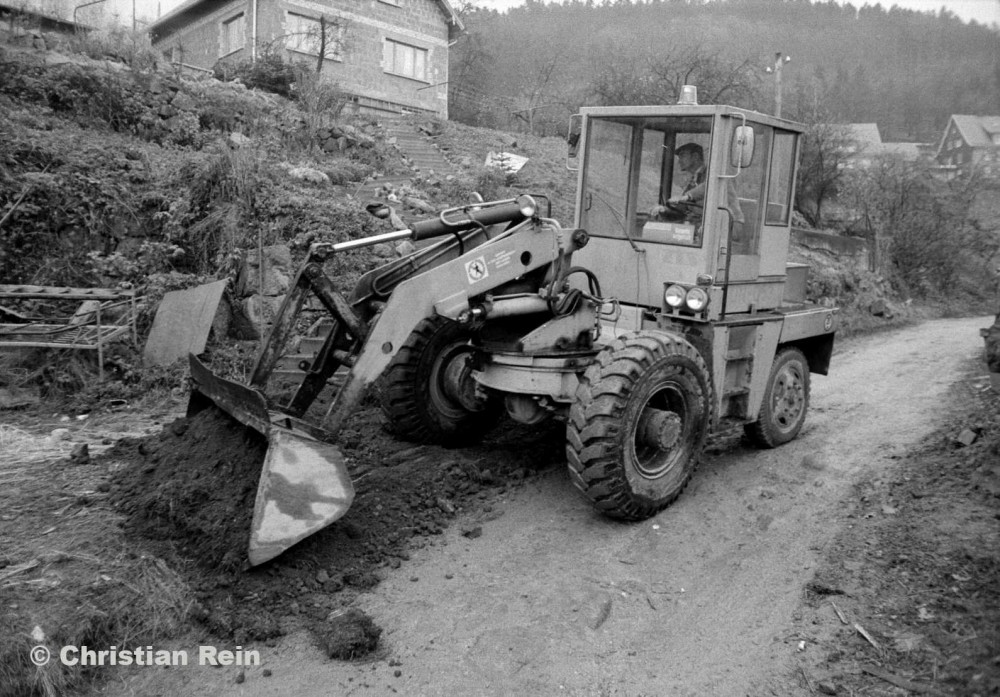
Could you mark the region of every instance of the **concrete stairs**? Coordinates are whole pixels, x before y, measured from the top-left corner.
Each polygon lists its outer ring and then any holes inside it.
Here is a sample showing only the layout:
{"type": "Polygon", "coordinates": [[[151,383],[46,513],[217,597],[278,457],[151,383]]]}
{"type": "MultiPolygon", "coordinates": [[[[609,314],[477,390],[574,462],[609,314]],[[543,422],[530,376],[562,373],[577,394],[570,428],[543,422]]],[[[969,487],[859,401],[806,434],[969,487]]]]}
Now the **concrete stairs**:
{"type": "Polygon", "coordinates": [[[394,121],[387,123],[386,128],[389,137],[395,139],[395,146],[416,174],[425,177],[432,173],[441,178],[455,174],[455,168],[447,159],[432,139],[417,132],[411,124],[405,121],[394,121]]]}

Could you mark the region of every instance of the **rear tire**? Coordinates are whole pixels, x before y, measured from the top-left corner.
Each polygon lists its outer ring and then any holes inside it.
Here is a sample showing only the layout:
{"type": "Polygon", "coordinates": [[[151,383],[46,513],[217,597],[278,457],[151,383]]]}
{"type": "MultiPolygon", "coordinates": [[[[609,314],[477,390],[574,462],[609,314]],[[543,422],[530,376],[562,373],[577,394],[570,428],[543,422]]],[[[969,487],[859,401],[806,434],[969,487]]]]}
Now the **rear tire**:
{"type": "Polygon", "coordinates": [[[438,315],[419,322],[380,379],[378,394],[382,411],[395,435],[414,442],[448,445],[463,445],[480,440],[503,416],[503,402],[497,397],[482,398],[475,393],[467,362],[472,351],[469,332],[458,324],[438,315]],[[456,394],[456,385],[462,385],[461,394],[456,394]]]}
{"type": "Polygon", "coordinates": [[[757,421],[744,426],[745,433],[757,445],[764,448],[773,448],[793,440],[799,433],[804,423],[808,409],[810,386],[810,376],[808,362],[804,354],[797,348],[789,347],[779,351],[775,357],[757,421]]]}
{"type": "Polygon", "coordinates": [[[567,455],[569,475],[576,486],[604,515],[632,521],[648,518],[672,503],[691,479],[712,424],[714,400],[708,369],[698,350],[682,338],[657,333],[641,332],[620,337],[602,351],[581,378],[567,424],[567,455]]]}

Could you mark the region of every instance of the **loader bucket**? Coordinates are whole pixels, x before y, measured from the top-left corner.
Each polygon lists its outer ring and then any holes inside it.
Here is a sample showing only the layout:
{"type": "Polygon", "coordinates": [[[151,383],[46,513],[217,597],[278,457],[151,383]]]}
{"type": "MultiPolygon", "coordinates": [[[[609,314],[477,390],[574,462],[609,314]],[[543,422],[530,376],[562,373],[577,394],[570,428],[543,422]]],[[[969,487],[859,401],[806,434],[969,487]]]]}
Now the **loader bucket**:
{"type": "Polygon", "coordinates": [[[264,395],[253,388],[216,376],[192,354],[189,358],[193,389],[187,412],[191,416],[213,404],[241,423],[266,436],[268,445],[259,480],[249,536],[248,557],[251,567],[268,561],[293,545],[343,516],[353,502],[354,490],[342,453],[336,446],[321,440],[319,429],[311,428],[282,413],[269,411],[264,395]]]}

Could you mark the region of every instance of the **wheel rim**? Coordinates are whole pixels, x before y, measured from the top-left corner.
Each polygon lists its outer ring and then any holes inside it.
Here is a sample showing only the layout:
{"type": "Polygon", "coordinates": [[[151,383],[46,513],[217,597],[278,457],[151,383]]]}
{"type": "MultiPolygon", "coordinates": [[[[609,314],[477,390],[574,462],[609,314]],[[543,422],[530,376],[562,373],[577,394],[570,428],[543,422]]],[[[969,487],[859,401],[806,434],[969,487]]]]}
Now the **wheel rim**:
{"type": "Polygon", "coordinates": [[[482,411],[484,404],[475,396],[475,388],[467,361],[470,353],[469,345],[462,343],[456,343],[448,346],[440,353],[434,363],[429,384],[429,397],[432,404],[437,411],[448,418],[456,420],[466,415],[471,411],[482,411]]]}
{"type": "Polygon", "coordinates": [[[771,397],[771,413],[774,427],[783,433],[793,430],[804,414],[805,406],[805,392],[804,381],[801,368],[797,362],[792,361],[783,365],[775,376],[771,397]]]}
{"type": "Polygon", "coordinates": [[[669,473],[685,456],[685,448],[691,428],[690,419],[691,410],[685,393],[679,385],[671,381],[665,381],[653,388],[643,403],[631,434],[632,450],[636,469],[640,475],[648,479],[657,479],[669,473]]]}

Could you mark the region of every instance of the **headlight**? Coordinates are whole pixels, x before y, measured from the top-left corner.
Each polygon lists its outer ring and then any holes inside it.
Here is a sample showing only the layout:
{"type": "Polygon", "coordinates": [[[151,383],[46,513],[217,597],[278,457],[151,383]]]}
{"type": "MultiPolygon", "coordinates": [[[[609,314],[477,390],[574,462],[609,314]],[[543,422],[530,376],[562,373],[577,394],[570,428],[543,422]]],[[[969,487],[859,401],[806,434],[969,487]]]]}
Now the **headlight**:
{"type": "Polygon", "coordinates": [[[533,218],[537,212],[537,204],[531,196],[523,194],[516,197],[516,202],[520,209],[521,214],[526,218],[533,218]]]}
{"type": "Polygon", "coordinates": [[[683,305],[686,292],[683,287],[675,284],[668,287],[665,292],[664,298],[667,305],[673,308],[677,308],[683,305]]]}
{"type": "Polygon", "coordinates": [[[685,301],[687,306],[691,311],[699,312],[707,306],[709,299],[708,293],[702,287],[694,287],[687,291],[685,301]]]}

